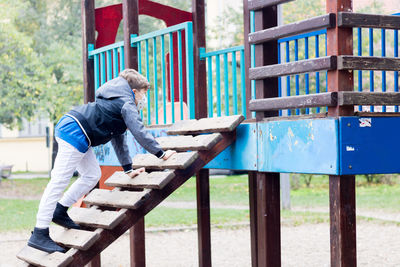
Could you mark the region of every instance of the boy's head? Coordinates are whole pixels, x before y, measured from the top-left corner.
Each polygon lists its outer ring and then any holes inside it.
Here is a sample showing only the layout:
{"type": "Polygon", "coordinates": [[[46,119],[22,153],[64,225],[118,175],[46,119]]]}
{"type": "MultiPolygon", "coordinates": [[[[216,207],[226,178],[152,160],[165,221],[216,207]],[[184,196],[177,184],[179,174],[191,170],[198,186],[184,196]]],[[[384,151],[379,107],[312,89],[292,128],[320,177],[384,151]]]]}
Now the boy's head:
{"type": "Polygon", "coordinates": [[[134,92],[135,96],[135,101],[137,105],[140,100],[145,101],[147,90],[149,89],[150,85],[150,84],[146,78],[135,70],[133,69],[125,69],[118,75],[121,77],[125,79],[128,83],[132,91],[134,92]]]}

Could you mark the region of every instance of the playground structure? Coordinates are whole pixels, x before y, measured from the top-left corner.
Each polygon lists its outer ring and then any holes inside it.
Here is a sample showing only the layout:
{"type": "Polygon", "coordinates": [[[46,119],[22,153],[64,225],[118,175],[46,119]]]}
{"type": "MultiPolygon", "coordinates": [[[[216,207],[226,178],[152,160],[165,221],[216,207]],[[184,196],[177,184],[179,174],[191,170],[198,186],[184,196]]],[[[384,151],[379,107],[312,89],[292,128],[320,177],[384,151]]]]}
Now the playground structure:
{"type": "MultiPolygon", "coordinates": [[[[170,134],[198,134],[202,132],[222,132],[206,150],[203,146],[195,160],[190,152],[180,154],[180,169],[170,173],[151,173],[135,182],[147,184],[133,184],[136,180],[120,182],[125,176],[115,172],[121,169],[110,145],[100,146],[95,150],[103,171],[100,186],[84,199],[92,208],[74,208],[71,213],[75,220],[87,227],[85,232],[64,231],[64,236],[75,235],[85,237],[81,244],[69,244],[70,239],[57,241],[72,248],[66,254],[53,257],[64,265],[80,266],[91,261],[91,266],[100,266],[99,253],[131,226],[131,266],[145,266],[144,216],[195,173],[197,185],[199,248],[199,266],[211,266],[209,182],[209,168],[244,170],[249,172],[250,221],[252,266],[281,266],[280,229],[280,188],[279,173],[291,172],[329,175],[331,244],[331,266],[356,266],[356,233],[355,174],[398,173],[400,168],[393,159],[399,148],[396,133],[399,127],[398,105],[400,101],[398,90],[398,73],[400,66],[398,55],[398,32],[400,17],[352,13],[352,0],[326,0],[327,14],[292,24],[278,26],[277,6],[289,0],[243,0],[245,45],[207,53],[205,42],[204,0],[192,0],[192,13],[181,11],[146,0],[124,0],[122,4],[96,9],[93,0],[82,0],[82,10],[85,101],[93,101],[95,91],[100,85],[116,76],[123,68],[135,68],[145,75],[154,86],[148,94],[149,103],[141,115],[155,136],[164,138],[169,128],[170,134]],[[138,36],[138,14],[145,14],[164,20],[169,28],[138,36]],[[381,52],[380,57],[374,56],[374,29],[380,29],[381,52]],[[118,25],[123,17],[125,41],[114,43],[118,25]],[[208,121],[175,124],[171,130],[169,124],[185,119],[199,119],[208,117],[208,121]],[[110,203],[111,193],[119,200],[123,194],[130,195],[128,203],[110,203]],[[369,56],[364,56],[363,31],[367,27],[369,56]],[[393,31],[393,46],[386,50],[386,37],[393,31]],[[375,91],[376,70],[380,76],[382,91],[375,91]],[[108,222],[97,223],[108,212],[112,218],[108,222]],[[149,177],[156,174],[158,181],[149,186],[149,177]],[[103,191],[108,186],[115,186],[123,190],[103,191]],[[104,207],[123,208],[118,211],[103,211],[104,207]],[[131,192],[132,188],[146,188],[144,192],[131,192]],[[364,85],[365,79],[369,79],[369,88],[364,85]],[[225,128],[218,126],[223,122],[228,123],[225,128]],[[161,8],[170,12],[158,13],[161,8]],[[180,127],[187,127],[186,130],[176,131],[180,127]],[[99,35],[95,41],[95,29],[99,35]],[[310,49],[310,40],[315,42],[310,49]],[[299,53],[304,48],[304,57],[299,53]]],[[[129,147],[136,167],[146,166],[150,169],[168,168],[142,156],[143,150],[128,132],[129,147]]],[[[20,257],[34,265],[32,257],[23,250],[20,257]]],[[[35,257],[42,262],[50,257],[42,252],[35,257]]]]}

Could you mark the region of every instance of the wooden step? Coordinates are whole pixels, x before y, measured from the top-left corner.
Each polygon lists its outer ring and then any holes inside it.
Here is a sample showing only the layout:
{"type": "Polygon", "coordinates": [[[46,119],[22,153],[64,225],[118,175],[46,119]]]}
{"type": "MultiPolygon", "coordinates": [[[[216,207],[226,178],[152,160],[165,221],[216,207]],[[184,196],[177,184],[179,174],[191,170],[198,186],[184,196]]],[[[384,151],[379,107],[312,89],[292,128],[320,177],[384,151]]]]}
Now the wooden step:
{"type": "Polygon", "coordinates": [[[99,209],[92,208],[88,208],[72,207],[68,212],[69,216],[78,224],[92,227],[107,229],[113,229],[125,216],[126,209],[122,209],[118,211],[103,211],[99,209]]]}
{"type": "Polygon", "coordinates": [[[233,116],[229,116],[210,118],[206,118],[198,120],[191,120],[181,121],[174,124],[167,132],[168,135],[191,134],[207,133],[218,132],[226,132],[233,131],[245,118],[241,115],[235,115],[233,116]]]}
{"type": "Polygon", "coordinates": [[[99,235],[95,232],[73,229],[68,229],[58,226],[50,226],[50,237],[57,243],[64,245],[64,246],[76,248],[81,250],[85,250],[89,249],[92,244],[99,238],[99,235]]]}
{"type": "Polygon", "coordinates": [[[177,153],[173,155],[167,160],[160,159],[155,156],[151,154],[140,154],[136,155],[133,159],[133,163],[132,164],[133,168],[137,168],[144,167],[152,169],[184,169],[186,168],[197,159],[199,153],[195,152],[180,152],[182,153],[177,153]]]}
{"type": "Polygon", "coordinates": [[[29,246],[25,246],[17,255],[17,258],[26,262],[33,265],[43,267],[52,267],[56,266],[60,267],[67,266],[73,259],[71,255],[58,252],[55,252],[50,254],[46,252],[33,248],[29,246]]]}
{"type": "Polygon", "coordinates": [[[211,148],[218,142],[222,139],[222,135],[219,133],[214,133],[209,135],[187,136],[174,136],[160,137],[156,139],[163,149],[166,150],[170,149],[178,151],[186,151],[190,150],[192,151],[203,150],[207,150],[211,148]]]}
{"type": "Polygon", "coordinates": [[[84,203],[92,205],[105,206],[118,208],[122,208],[135,209],[139,207],[143,198],[148,194],[150,190],[141,191],[141,192],[118,191],[114,190],[98,189],[94,189],[89,195],[84,198],[84,203]]]}
{"type": "Polygon", "coordinates": [[[109,178],[105,181],[105,185],[113,187],[132,188],[139,188],[158,189],[162,189],[167,183],[173,179],[175,175],[173,171],[153,172],[149,173],[145,172],[140,173],[139,175],[131,179],[128,175],[121,171],[122,172],[116,172],[109,178]]]}

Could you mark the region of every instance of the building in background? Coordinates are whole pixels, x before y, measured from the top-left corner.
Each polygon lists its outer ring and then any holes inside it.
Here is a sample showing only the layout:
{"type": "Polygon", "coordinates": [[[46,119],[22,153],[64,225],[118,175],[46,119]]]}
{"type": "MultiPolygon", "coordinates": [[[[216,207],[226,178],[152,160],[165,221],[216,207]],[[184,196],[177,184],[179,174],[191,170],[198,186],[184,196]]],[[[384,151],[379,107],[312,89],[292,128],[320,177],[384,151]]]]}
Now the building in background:
{"type": "Polygon", "coordinates": [[[51,137],[49,137],[49,144],[46,139],[46,128],[49,127],[49,133],[52,133],[51,124],[48,119],[39,119],[33,122],[23,121],[23,130],[10,130],[0,124],[0,165],[13,165],[12,171],[48,172],[50,170],[51,162],[51,137]]]}

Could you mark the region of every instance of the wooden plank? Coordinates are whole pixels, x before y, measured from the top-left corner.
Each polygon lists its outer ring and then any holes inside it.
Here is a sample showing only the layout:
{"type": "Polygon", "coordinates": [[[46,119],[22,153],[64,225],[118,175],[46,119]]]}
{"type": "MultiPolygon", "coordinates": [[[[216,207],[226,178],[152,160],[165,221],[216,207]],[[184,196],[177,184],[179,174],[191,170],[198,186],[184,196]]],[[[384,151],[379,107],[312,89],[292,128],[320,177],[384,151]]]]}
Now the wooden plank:
{"type": "Polygon", "coordinates": [[[334,13],[330,13],[325,15],[319,16],[305,20],[281,26],[279,26],[262,30],[249,34],[248,38],[250,44],[257,44],[273,40],[276,40],[285,37],[303,33],[321,29],[330,28],[335,27],[336,23],[336,17],[334,13]]]}
{"type": "Polygon", "coordinates": [[[330,212],[330,232],[331,254],[331,266],[357,266],[356,249],[356,213],[355,192],[356,188],[355,183],[355,175],[337,176],[329,175],[329,190],[330,212]]]}
{"type": "Polygon", "coordinates": [[[197,210],[198,239],[199,256],[199,265],[204,267],[208,266],[212,266],[211,261],[211,239],[210,206],[209,178],[209,169],[201,169],[196,175],[196,188],[197,210]]]}
{"type": "Polygon", "coordinates": [[[153,172],[150,173],[144,172],[133,178],[130,178],[128,175],[121,171],[122,172],[116,172],[104,183],[108,186],[126,188],[140,188],[157,189],[161,189],[176,176],[173,171],[153,172]]]}
{"type": "Polygon", "coordinates": [[[250,110],[254,111],[277,110],[287,109],[304,108],[331,106],[336,106],[337,104],[338,97],[336,92],[329,92],[325,93],[296,96],[292,96],[273,98],[268,98],[251,100],[249,104],[250,110]]]}
{"type": "Polygon", "coordinates": [[[249,0],[248,3],[248,9],[251,10],[255,10],[262,9],[268,7],[285,3],[290,2],[295,0],[249,0]]]}
{"type": "Polygon", "coordinates": [[[132,163],[133,168],[139,168],[143,167],[151,169],[155,169],[159,170],[166,169],[184,169],[188,167],[198,156],[197,152],[180,152],[173,155],[167,160],[160,159],[155,156],[151,154],[138,154],[133,158],[132,163]]]}
{"type": "Polygon", "coordinates": [[[338,12],[338,18],[337,22],[339,27],[355,27],[370,28],[393,29],[400,29],[400,17],[392,15],[385,15],[367,14],[347,12],[338,12]]]}
{"type": "Polygon", "coordinates": [[[99,189],[94,189],[89,195],[84,198],[84,203],[92,205],[105,206],[119,208],[136,209],[142,204],[142,200],[147,196],[149,191],[138,192],[122,191],[99,189]]]}
{"type": "Polygon", "coordinates": [[[241,115],[235,115],[233,116],[229,116],[210,118],[205,118],[197,120],[191,120],[181,121],[174,124],[167,132],[168,135],[191,134],[207,133],[220,132],[226,132],[233,131],[245,118],[241,115]]]}
{"type": "Polygon", "coordinates": [[[88,208],[72,207],[68,212],[68,213],[72,220],[81,225],[92,227],[108,229],[113,229],[125,216],[126,209],[122,209],[118,211],[106,211],[108,210],[103,211],[99,209],[92,208],[88,208]]]}
{"type": "Polygon", "coordinates": [[[192,150],[190,151],[206,150],[210,149],[214,145],[222,139],[222,135],[219,133],[215,133],[207,135],[187,136],[174,136],[160,137],[155,139],[161,146],[165,150],[171,149],[178,151],[185,151],[192,150]]]}
{"type": "Polygon", "coordinates": [[[400,71],[400,58],[388,57],[377,57],[355,56],[350,56],[344,55],[342,56],[338,56],[337,60],[337,64],[338,70],[373,70],[400,71]]]}
{"type": "Polygon", "coordinates": [[[91,44],[95,45],[96,36],[95,25],[95,0],[82,0],[81,3],[82,42],[82,48],[83,70],[83,76],[84,98],[84,103],[93,102],[95,98],[94,71],[94,60],[89,60],[88,55],[88,45],[91,44]]]}
{"type": "Polygon", "coordinates": [[[86,250],[90,248],[97,239],[98,241],[99,236],[96,232],[86,231],[87,230],[68,229],[58,226],[50,226],[50,235],[53,240],[57,243],[61,244],[68,247],[71,247],[82,250],[86,250]]]}
{"type": "Polygon", "coordinates": [[[123,23],[124,35],[124,46],[125,64],[125,68],[129,68],[138,69],[137,52],[137,47],[132,47],[130,43],[131,38],[131,34],[139,34],[139,9],[138,0],[122,0],[123,23]]]}
{"type": "Polygon", "coordinates": [[[400,92],[339,92],[338,97],[338,105],[342,106],[349,105],[400,105],[400,92]]]}
{"type": "Polygon", "coordinates": [[[73,256],[74,259],[70,266],[83,266],[89,262],[92,258],[110,245],[114,241],[128,230],[137,222],[164,200],[204,166],[230,145],[233,143],[236,138],[236,132],[230,132],[226,133],[223,133],[223,139],[209,151],[200,151],[199,156],[194,163],[184,170],[175,170],[176,177],[166,186],[160,190],[154,190],[150,191],[147,200],[142,203],[144,204],[136,210],[128,210],[127,215],[118,226],[111,230],[100,229],[100,238],[88,251],[77,251],[73,256]]]}
{"type": "Polygon", "coordinates": [[[328,57],[323,57],[311,59],[279,64],[251,68],[249,71],[249,78],[252,80],[258,80],[273,77],[283,76],[304,73],[320,71],[325,70],[331,70],[336,69],[337,61],[335,56],[326,56],[328,57]]]}
{"type": "Polygon", "coordinates": [[[50,254],[46,252],[33,248],[29,246],[25,246],[17,255],[17,258],[26,262],[33,265],[43,267],[50,267],[56,266],[60,267],[67,266],[73,259],[71,255],[58,252],[55,252],[50,254]]]}

